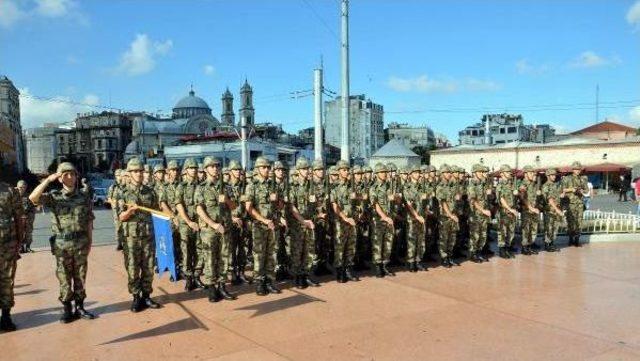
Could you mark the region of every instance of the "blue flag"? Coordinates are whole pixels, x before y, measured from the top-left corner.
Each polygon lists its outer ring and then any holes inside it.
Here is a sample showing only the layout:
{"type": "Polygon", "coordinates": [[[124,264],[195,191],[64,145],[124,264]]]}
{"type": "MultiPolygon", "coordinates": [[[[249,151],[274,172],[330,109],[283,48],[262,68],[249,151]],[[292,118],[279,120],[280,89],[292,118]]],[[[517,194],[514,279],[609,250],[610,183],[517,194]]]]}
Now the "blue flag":
{"type": "Polygon", "coordinates": [[[171,220],[167,217],[155,214],[152,214],[156,248],[156,257],[158,272],[160,276],[166,271],[169,271],[173,281],[177,280],[176,268],[174,254],[174,245],[172,237],[171,220]]]}

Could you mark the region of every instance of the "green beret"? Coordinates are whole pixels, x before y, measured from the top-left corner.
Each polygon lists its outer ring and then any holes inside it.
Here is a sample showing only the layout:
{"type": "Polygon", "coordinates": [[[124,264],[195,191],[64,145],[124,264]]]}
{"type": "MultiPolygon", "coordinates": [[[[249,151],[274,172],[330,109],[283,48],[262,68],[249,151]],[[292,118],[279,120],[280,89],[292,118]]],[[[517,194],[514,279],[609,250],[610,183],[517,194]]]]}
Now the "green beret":
{"type": "Polygon", "coordinates": [[[137,158],[131,158],[127,164],[127,170],[128,172],[133,171],[138,171],[143,170],[143,165],[141,161],[137,158]]]}
{"type": "Polygon", "coordinates": [[[254,165],[254,168],[261,167],[268,167],[270,166],[270,162],[269,161],[266,157],[262,156],[261,156],[259,157],[258,157],[254,165]]]}
{"type": "Polygon", "coordinates": [[[179,166],[177,162],[178,161],[172,160],[168,162],[167,167],[168,170],[178,170],[179,168],[179,166]]]}
{"type": "Polygon", "coordinates": [[[579,161],[574,161],[576,162],[573,162],[571,166],[573,170],[579,169],[580,170],[584,169],[583,168],[583,167],[579,161]]]}
{"type": "Polygon", "coordinates": [[[203,165],[205,168],[211,166],[217,165],[218,167],[221,164],[219,159],[211,156],[208,156],[204,158],[203,165]]]}
{"type": "Polygon", "coordinates": [[[195,168],[199,167],[198,166],[196,162],[193,158],[187,158],[184,163],[183,165],[183,169],[195,168]]]}
{"type": "Polygon", "coordinates": [[[165,169],[163,165],[164,164],[158,163],[160,164],[156,164],[153,169],[153,173],[159,172],[161,171],[165,171],[165,169]]]}
{"type": "Polygon", "coordinates": [[[314,160],[314,161],[312,165],[313,166],[313,170],[324,170],[324,165],[322,160],[318,159],[314,160]]]}
{"type": "Polygon", "coordinates": [[[374,172],[377,173],[387,172],[389,171],[387,167],[384,163],[376,163],[374,168],[374,172]]]}
{"type": "Polygon", "coordinates": [[[308,160],[304,157],[300,157],[296,162],[296,169],[307,169],[309,168],[309,164],[308,160]]]}
{"type": "Polygon", "coordinates": [[[503,164],[502,166],[501,164],[500,171],[501,173],[512,172],[512,168],[508,165],[507,164],[503,164]]]}
{"type": "Polygon", "coordinates": [[[235,160],[231,160],[228,166],[229,170],[242,170],[242,168],[241,164],[237,161],[235,160]]]}

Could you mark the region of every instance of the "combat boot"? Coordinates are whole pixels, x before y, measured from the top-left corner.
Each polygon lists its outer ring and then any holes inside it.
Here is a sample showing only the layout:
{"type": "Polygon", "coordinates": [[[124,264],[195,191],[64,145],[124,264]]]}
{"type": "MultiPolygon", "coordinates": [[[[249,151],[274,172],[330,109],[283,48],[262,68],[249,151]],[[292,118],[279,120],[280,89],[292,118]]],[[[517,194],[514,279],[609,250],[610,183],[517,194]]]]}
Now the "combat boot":
{"type": "Polygon", "coordinates": [[[529,247],[527,246],[522,246],[521,254],[526,255],[532,255],[532,253],[529,247]]]}
{"type": "Polygon", "coordinates": [[[231,293],[227,290],[224,282],[219,282],[218,287],[218,291],[221,296],[226,300],[235,300],[238,298],[233,294],[231,293]]]}
{"type": "Polygon", "coordinates": [[[282,291],[275,286],[270,279],[267,279],[265,283],[266,289],[269,293],[280,294],[282,291]]]}
{"type": "Polygon", "coordinates": [[[582,247],[582,244],[580,242],[580,236],[578,235],[574,237],[574,246],[577,247],[582,247]]]}
{"type": "Polygon", "coordinates": [[[294,278],[294,286],[299,289],[303,288],[302,287],[301,280],[301,276],[297,275],[294,278]]]}
{"type": "Polygon", "coordinates": [[[499,247],[499,257],[505,259],[511,258],[507,252],[506,247],[499,247]]]}
{"type": "Polygon", "coordinates": [[[214,303],[219,302],[222,298],[222,297],[218,289],[219,288],[214,285],[210,285],[207,292],[208,294],[208,298],[209,302],[214,303]]]}
{"type": "Polygon", "coordinates": [[[475,263],[481,263],[483,262],[478,255],[477,251],[476,253],[474,253],[469,257],[470,261],[474,262],[475,263]]]}
{"type": "Polygon", "coordinates": [[[75,316],[84,319],[90,320],[95,318],[95,315],[85,310],[84,307],[83,301],[76,301],[75,304],[75,316]]]}
{"type": "Polygon", "coordinates": [[[60,319],[60,322],[66,324],[71,322],[75,320],[75,316],[73,312],[72,311],[72,306],[70,301],[66,301],[68,302],[63,302],[63,313],[60,319]]]}
{"type": "Polygon", "coordinates": [[[416,262],[416,271],[427,271],[427,268],[420,262],[416,262]]]}
{"type": "Polygon", "coordinates": [[[196,288],[194,284],[193,277],[189,276],[186,277],[185,287],[185,291],[187,291],[189,292],[195,289],[196,288]]]}
{"type": "Polygon", "coordinates": [[[452,263],[451,265],[449,257],[445,257],[441,259],[441,265],[446,268],[450,268],[452,267],[452,263]]]}
{"type": "Polygon", "coordinates": [[[449,259],[449,263],[453,266],[460,266],[460,263],[455,260],[455,259],[451,257],[447,258],[449,259]]]}
{"type": "Polygon", "coordinates": [[[158,303],[154,301],[150,298],[150,295],[146,293],[142,293],[141,300],[141,301],[144,305],[145,306],[149,308],[156,309],[162,308],[162,306],[158,303]]]}
{"type": "Polygon", "coordinates": [[[261,280],[256,286],[256,294],[259,296],[265,296],[270,292],[268,292],[266,287],[265,280],[261,280]]]}
{"type": "Polygon", "coordinates": [[[344,267],[337,267],[336,270],[336,281],[339,283],[343,283],[347,282],[345,275],[344,267]]]}
{"type": "Polygon", "coordinates": [[[123,246],[119,241],[116,248],[116,251],[121,251],[123,250],[123,246]]]}
{"type": "Polygon", "coordinates": [[[0,330],[8,332],[14,331],[16,330],[16,326],[13,322],[10,315],[10,310],[9,308],[5,308],[3,309],[2,310],[2,314],[0,318],[0,330]]]}
{"type": "Polygon", "coordinates": [[[193,281],[193,286],[196,288],[206,289],[207,285],[204,284],[201,280],[199,276],[194,276],[193,281]]]}
{"type": "Polygon", "coordinates": [[[529,251],[533,254],[531,255],[536,255],[540,252],[532,245],[536,245],[535,244],[534,242],[533,244],[529,246],[529,251]]]}
{"type": "Polygon", "coordinates": [[[345,275],[345,277],[348,281],[352,281],[356,282],[360,281],[359,277],[356,276],[353,272],[353,270],[351,266],[347,266],[349,267],[346,267],[344,275],[345,275]]]}
{"type": "Polygon", "coordinates": [[[395,277],[395,273],[394,272],[389,270],[386,265],[387,264],[383,264],[383,270],[385,274],[386,275],[390,276],[395,277]]]}
{"type": "Polygon", "coordinates": [[[133,295],[133,300],[131,305],[130,310],[135,313],[139,312],[142,310],[142,306],[141,304],[139,295],[135,294],[137,295],[133,295]]]}
{"type": "Polygon", "coordinates": [[[553,243],[546,243],[545,246],[545,251],[550,252],[557,252],[559,251],[553,243]]]}
{"type": "Polygon", "coordinates": [[[417,272],[416,262],[408,262],[407,265],[407,271],[412,272],[417,272]]]}
{"type": "Polygon", "coordinates": [[[382,264],[376,264],[376,275],[374,275],[378,278],[383,278],[385,275],[382,264]]]}
{"type": "Polygon", "coordinates": [[[320,286],[319,282],[312,278],[307,274],[304,275],[300,277],[302,278],[302,283],[312,287],[318,287],[320,286]]]}

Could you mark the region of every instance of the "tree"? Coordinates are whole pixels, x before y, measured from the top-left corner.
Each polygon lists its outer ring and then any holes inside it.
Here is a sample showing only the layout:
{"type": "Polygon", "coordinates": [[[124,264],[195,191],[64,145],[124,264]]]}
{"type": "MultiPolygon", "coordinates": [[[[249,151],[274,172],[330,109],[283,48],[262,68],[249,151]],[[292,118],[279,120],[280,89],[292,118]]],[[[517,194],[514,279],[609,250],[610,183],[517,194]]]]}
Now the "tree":
{"type": "Polygon", "coordinates": [[[412,151],[419,155],[421,158],[421,163],[426,164],[430,164],[430,153],[431,151],[436,149],[435,146],[426,147],[424,146],[417,146],[412,148],[412,151]]]}

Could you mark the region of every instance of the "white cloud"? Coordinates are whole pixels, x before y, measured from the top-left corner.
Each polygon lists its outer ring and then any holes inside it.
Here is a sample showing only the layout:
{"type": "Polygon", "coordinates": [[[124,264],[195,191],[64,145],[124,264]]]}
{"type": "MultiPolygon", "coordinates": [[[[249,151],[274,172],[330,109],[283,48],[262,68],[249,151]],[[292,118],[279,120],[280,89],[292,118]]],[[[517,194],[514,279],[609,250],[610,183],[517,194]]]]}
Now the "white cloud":
{"type": "Polygon", "coordinates": [[[487,91],[495,91],[500,89],[502,85],[490,80],[483,80],[475,78],[468,78],[464,80],[448,79],[432,79],[425,75],[421,75],[414,78],[403,78],[392,76],[387,80],[387,86],[393,90],[399,92],[439,93],[453,93],[462,90],[474,92],[487,91]]]}
{"type": "Polygon", "coordinates": [[[640,25],[640,1],[636,1],[629,9],[626,15],[626,19],[629,24],[634,25],[640,25]]]}
{"type": "Polygon", "coordinates": [[[520,59],[515,63],[516,70],[519,74],[528,75],[540,75],[545,73],[549,70],[549,66],[545,64],[535,65],[530,62],[526,59],[520,59]]]}
{"type": "Polygon", "coordinates": [[[74,1],[70,0],[36,0],[37,4],[35,11],[42,16],[54,18],[58,17],[62,17],[68,15],[71,11],[77,5],[74,1]]]}
{"type": "Polygon", "coordinates": [[[130,45],[128,50],[123,53],[121,57],[120,62],[117,68],[117,72],[124,73],[131,76],[141,75],[149,72],[154,69],[157,57],[166,55],[173,47],[173,43],[170,39],[163,42],[154,42],[149,38],[147,34],[137,34],[135,38],[130,45]]]}
{"type": "Polygon", "coordinates": [[[621,61],[618,56],[613,56],[609,58],[604,57],[599,55],[593,51],[589,50],[583,52],[579,55],[569,64],[571,67],[582,68],[592,68],[597,67],[614,65],[620,63],[621,61]]]}
{"type": "Polygon", "coordinates": [[[26,13],[17,6],[13,1],[9,0],[2,0],[0,3],[0,26],[6,28],[10,28],[14,24],[26,17],[26,13]]]}
{"type": "Polygon", "coordinates": [[[205,75],[213,75],[215,73],[215,69],[214,66],[208,64],[203,67],[203,71],[205,75]]]}
{"type": "Polygon", "coordinates": [[[83,104],[74,103],[70,97],[64,96],[57,96],[47,99],[34,98],[30,92],[29,88],[19,88],[21,95],[20,101],[21,115],[21,121],[24,128],[40,126],[44,123],[49,122],[53,122],[57,123],[64,122],[68,122],[74,120],[77,114],[94,110],[96,109],[90,105],[99,105],[99,99],[96,95],[88,94],[83,98],[83,104]]]}

